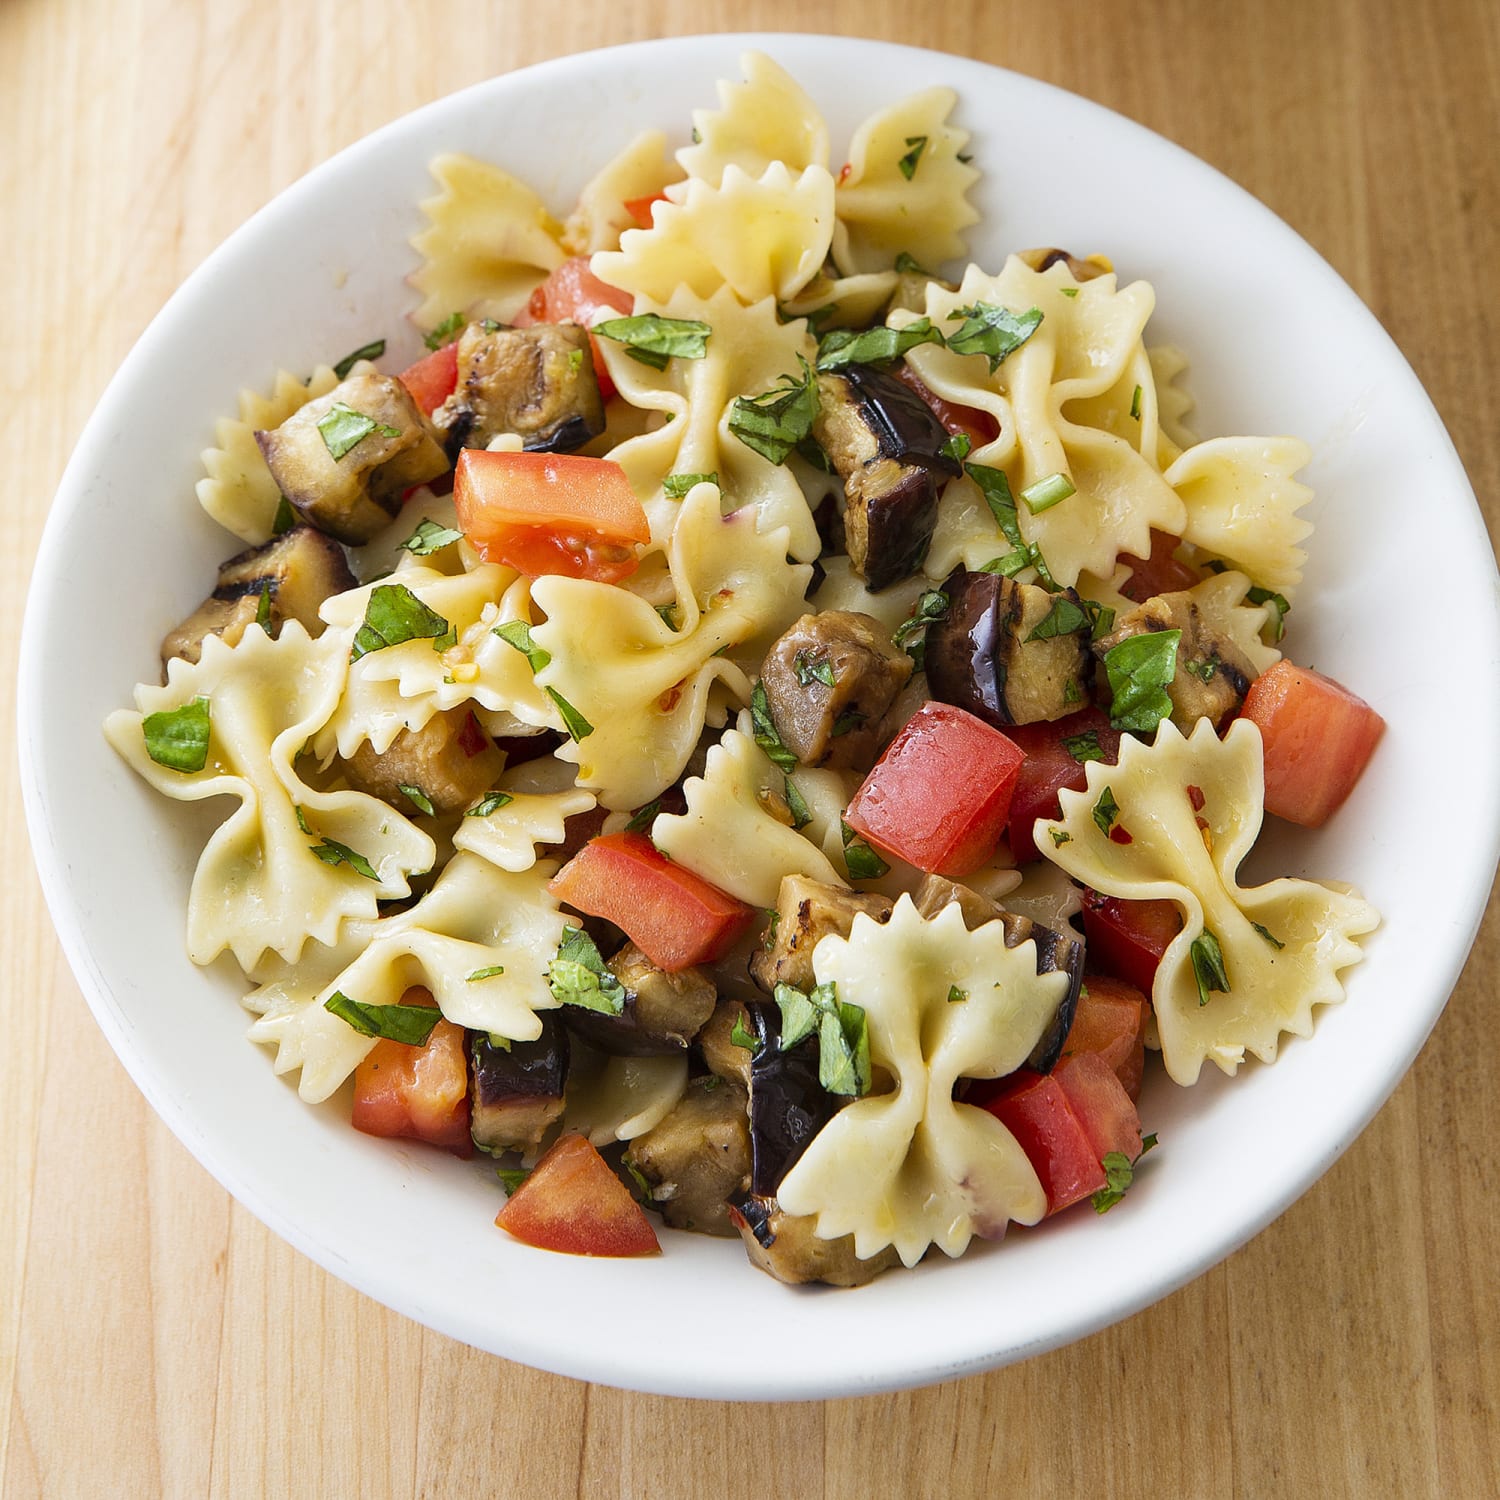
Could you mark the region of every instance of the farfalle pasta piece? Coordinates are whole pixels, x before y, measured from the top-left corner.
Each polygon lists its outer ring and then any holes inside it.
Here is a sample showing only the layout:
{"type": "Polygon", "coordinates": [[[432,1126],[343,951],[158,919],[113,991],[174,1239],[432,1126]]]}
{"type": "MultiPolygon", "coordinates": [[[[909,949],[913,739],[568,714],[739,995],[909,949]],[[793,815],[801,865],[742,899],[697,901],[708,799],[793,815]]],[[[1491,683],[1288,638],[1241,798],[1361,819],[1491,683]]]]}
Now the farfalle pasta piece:
{"type": "Polygon", "coordinates": [[[1186,354],[1175,345],[1153,346],[1147,351],[1156,393],[1159,426],[1157,463],[1164,471],[1182,451],[1195,445],[1200,438],[1187,424],[1188,415],[1195,407],[1195,399],[1183,383],[1189,364],[1186,354]]]}
{"type": "Polygon", "coordinates": [[[424,299],[411,316],[420,330],[431,330],[455,312],[507,321],[526,303],[533,289],[566,258],[560,241],[561,229],[535,191],[500,168],[460,153],[446,153],[436,158],[430,168],[442,191],[420,204],[429,225],[411,240],[423,262],[410,281],[424,299]]]}
{"type": "Polygon", "coordinates": [[[732,164],[726,166],[719,186],[691,177],[678,191],[679,201],[665,200],[653,206],[653,228],[626,230],[619,251],[595,254],[590,269],[605,282],[655,303],[666,303],[681,286],[706,299],[726,285],[746,305],[771,297],[783,302],[797,294],[822,268],[834,231],[834,182],[826,167],[811,166],[796,172],[776,161],[754,178],[732,164]]]}
{"type": "Polygon", "coordinates": [[[1254,724],[1241,718],[1220,741],[1206,719],[1186,738],[1166,719],[1151,744],[1124,737],[1117,764],[1088,763],[1086,791],[1060,793],[1061,818],[1037,824],[1037,842],[1044,854],[1077,881],[1120,900],[1173,900],[1183,915],[1184,927],[1162,956],[1151,995],[1167,1073],[1180,1085],[1195,1083],[1205,1059],[1232,1075],[1248,1051],[1267,1063],[1275,1060],[1280,1034],[1311,1035],[1314,1007],[1344,998],[1339,973],[1362,958],[1358,940],[1379,924],[1375,909],[1347,887],[1285,877],[1251,889],[1237,885],[1237,870],[1262,827],[1264,783],[1261,736],[1254,724]]]}
{"type": "Polygon", "coordinates": [[[1184,451],[1165,473],[1186,506],[1186,521],[1179,534],[1187,541],[1241,569],[1261,585],[1291,598],[1301,580],[1306,554],[1298,545],[1313,531],[1312,523],[1296,515],[1312,498],[1312,490],[1292,477],[1310,461],[1310,450],[1301,440],[1289,437],[1230,437],[1205,440],[1184,451]]]}
{"type": "Polygon", "coordinates": [[[294,766],[304,746],[331,716],[345,678],[350,638],[333,629],[313,641],[296,621],[287,621],[276,641],[254,627],[232,648],[210,635],[197,665],[173,659],[166,687],[138,686],[135,711],[118,710],[106,720],[105,735],[127,763],[157,790],[180,802],[228,795],[240,803],[208,840],[195,871],[188,909],[188,952],[194,963],[207,964],[227,948],[247,970],[268,950],[294,960],[309,937],[331,945],[345,920],[376,917],[378,901],[409,896],[408,875],[430,869],[437,851],[431,838],[378,799],[354,790],[322,791],[306,784],[294,766]],[[148,754],[142,724],[147,715],[178,709],[198,698],[207,698],[211,733],[204,768],[188,773],[158,764],[148,754]]]}
{"type": "Polygon", "coordinates": [[[610,373],[627,404],[662,414],[667,421],[613,448],[608,457],[622,466],[645,505],[656,545],[664,545],[678,521],[683,505],[662,490],[668,475],[712,474],[731,507],[753,506],[762,531],[784,526],[789,530],[788,552],[799,561],[811,561],[822,547],[807,499],[791,470],[754,452],[729,431],[730,409],[736,397],[769,389],[784,375],[800,371],[800,360],[815,358],[815,346],[802,323],[781,321],[773,298],[745,307],[727,287],[705,299],[681,288],[664,303],[638,302],[639,311],[709,324],[705,355],[697,359],[673,358],[660,372],[629,358],[623,346],[601,339],[610,373]]]}
{"type": "Polygon", "coordinates": [[[581,1132],[596,1146],[634,1139],[658,1125],[680,1100],[689,1079],[686,1054],[641,1057],[605,1056],[574,1042],[568,1076],[563,1129],[581,1132]]]}
{"type": "Polygon", "coordinates": [[[650,603],[617,586],[555,576],[536,579],[531,596],[546,618],[531,636],[552,658],[537,674],[537,684],[560,695],[587,721],[588,733],[559,747],[557,756],[578,766],[578,783],[596,792],[601,804],[610,809],[634,808],[648,802],[679,776],[707,721],[711,685],[722,679],[741,703],[749,700],[750,684],[743,670],[721,653],[742,650],[755,656],[801,612],[810,567],[787,562],[787,530],[758,531],[750,508],[721,518],[716,488],[704,483],[688,493],[667,549],[676,596],[673,624],[668,624],[650,603]]]}
{"type": "MultiPolygon", "coordinates": [[[[1154,293],[1144,281],[1119,289],[1111,272],[1078,284],[1062,262],[1040,273],[1012,255],[998,277],[971,266],[957,292],[929,283],[926,313],[951,336],[958,330],[961,310],[980,304],[1007,309],[1018,317],[1036,308],[1043,316],[1035,331],[991,372],[986,356],[925,344],[906,357],[927,387],[946,400],[991,412],[1000,425],[1000,436],[971,455],[971,462],[1005,469],[1015,493],[1059,473],[1071,481],[1075,493],[1038,513],[1019,503],[1018,523],[1025,542],[1037,544],[1055,580],[1071,586],[1084,571],[1109,578],[1119,553],[1148,556],[1152,528],[1180,536],[1187,513],[1180,498],[1134,441],[1068,418],[1070,402],[1085,411],[1089,402],[1117,388],[1128,369],[1143,370],[1141,334],[1154,305],[1154,293]]],[[[973,481],[966,477],[947,486],[926,567],[930,577],[942,577],[960,559],[975,568],[1009,548],[973,481]]],[[[897,313],[892,324],[910,322],[914,314],[897,313]]]]}
{"type": "Polygon", "coordinates": [[[576,207],[566,222],[561,239],[562,247],[570,255],[590,256],[601,250],[617,250],[624,230],[641,227],[640,221],[627,205],[650,199],[681,178],[683,173],[666,154],[666,137],[658,130],[640,132],[620,153],[609,161],[582,189],[576,207]]]}
{"type": "Polygon", "coordinates": [[[961,232],[980,218],[965,196],[980,174],[962,158],[970,135],[947,122],[958,99],[953,90],[935,86],[879,111],[858,128],[850,144],[847,168],[839,175],[833,257],[844,274],[889,270],[899,253],[906,252],[921,264],[935,268],[966,253],[966,240],[961,232]]]}
{"type": "MultiPolygon", "coordinates": [[[[669,858],[742,901],[764,909],[775,905],[783,876],[800,875],[831,885],[845,885],[841,872],[816,843],[820,830],[809,822],[810,839],[790,826],[773,812],[787,808],[787,778],[741,729],[728,729],[717,746],[708,749],[704,775],[687,779],[683,789],[687,805],[684,814],[660,814],[651,825],[651,839],[669,858]]],[[[833,787],[834,825],[845,802],[842,780],[834,773],[798,768],[793,778],[797,794],[806,800],[810,791],[833,787]]]]}
{"type": "Polygon", "coordinates": [[[857,1099],[839,1111],[819,1132],[777,1189],[781,1207],[789,1213],[814,1216],[819,1238],[854,1235],[856,1255],[866,1260],[891,1244],[909,1267],[934,1243],[950,1257],[961,1254],[974,1234],[998,1238],[1009,1220],[1034,1224],[1046,1211],[1046,1198],[1024,1151],[993,1115],[953,1099],[957,1079],[1002,1077],[1022,1064],[1060,1005],[1067,980],[1062,974],[1037,975],[1034,943],[1008,949],[998,921],[969,931],[956,903],[926,921],[903,895],[885,925],[858,914],[848,938],[826,936],[813,952],[818,983],[835,983],[838,1001],[860,1005],[867,1016],[871,1066],[887,1071],[895,1083],[890,1091],[857,1099]]]}
{"type": "Polygon", "coordinates": [[[590,811],[597,803],[591,792],[575,788],[560,792],[543,794],[516,792],[504,793],[508,800],[488,811],[468,813],[461,821],[453,836],[454,849],[474,854],[501,869],[516,873],[530,869],[536,862],[536,845],[559,845],[566,839],[566,819],[590,811]]]}
{"type": "MultiPolygon", "coordinates": [[[[240,393],[238,419],[221,418],[215,425],[216,446],[203,451],[201,457],[207,476],[197,481],[196,492],[200,504],[211,517],[249,545],[260,545],[270,540],[282,494],[254,438],[255,431],[277,428],[309,401],[330,392],[340,381],[331,367],[320,364],[305,383],[283,370],[277,372],[269,397],[247,389],[240,393]]],[[[374,368],[362,362],[355,368],[362,371],[374,368]]]]}
{"type": "Polygon", "coordinates": [[[1252,580],[1232,569],[1222,573],[1211,575],[1188,591],[1208,629],[1209,636],[1228,637],[1251,662],[1258,673],[1264,673],[1281,658],[1282,653],[1263,639],[1263,631],[1271,621],[1272,611],[1268,604],[1246,602],[1252,580]]]}
{"type": "Polygon", "coordinates": [[[828,166],[829,146],[827,127],[812,100],[795,80],[767,55],[752,50],[741,57],[744,82],[721,80],[717,86],[721,107],[717,110],[694,110],[695,143],[676,152],[677,162],[688,175],[718,186],[729,164],[751,177],[758,177],[774,162],[782,162],[795,171],[810,165],[828,166]]]}

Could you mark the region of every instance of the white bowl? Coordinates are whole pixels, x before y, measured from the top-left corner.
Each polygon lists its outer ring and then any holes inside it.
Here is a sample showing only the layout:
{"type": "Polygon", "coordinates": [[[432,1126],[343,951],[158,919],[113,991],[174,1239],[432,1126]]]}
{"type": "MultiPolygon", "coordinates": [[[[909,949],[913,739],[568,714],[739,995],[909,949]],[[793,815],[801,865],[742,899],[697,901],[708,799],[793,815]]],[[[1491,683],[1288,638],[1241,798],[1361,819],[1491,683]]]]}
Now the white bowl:
{"type": "Polygon", "coordinates": [[[1472,494],[1443,427],[1401,354],[1333,270],[1271,213],[1212,169],[1142,128],[1055,88],[963,59],[850,38],[717,36],[648,43],[570,57],[493,80],[404,117],[310,173],[247,223],[183,285],[127,358],[81,438],[48,521],[26,614],[19,693],[22,775],[36,859],[65,950],[104,1032],[153,1106],[204,1166],[269,1226],[337,1276],[434,1329],[530,1365],[640,1390],[728,1398],[783,1398],[865,1393],[977,1371],[1061,1344],[1142,1308],[1219,1260],[1283,1210],[1336,1160],[1394,1087],[1438,1016],[1476,932],[1496,863],[1500,780],[1468,776],[1455,804],[1431,792],[1458,744],[1500,744],[1500,653],[1494,560],[1472,494]],[[954,85],[982,179],[974,258],[995,266],[1004,250],[1042,243],[1103,252],[1158,291],[1154,336],[1188,349],[1202,432],[1295,432],[1314,446],[1311,565],[1290,624],[1289,651],[1352,686],[1383,712],[1391,728],[1352,800],[1319,834],[1274,833],[1267,864],[1358,884],[1385,916],[1342,1005],[1323,1010],[1312,1040],[1287,1042],[1278,1062],[1180,1090],[1156,1076],[1141,1111],[1162,1142],[1124,1204],[1102,1219],[1085,1210],[854,1292],[792,1291],[749,1269],[738,1244],[668,1233],[662,1258],[619,1263],[537,1253],[491,1226],[500,1197],[486,1168],[356,1134],[336,1106],[308,1108],[244,1035],[243,986],[227,966],[200,972],[184,956],[185,898],[204,826],[157,797],[106,747],[99,725],[139,679],[155,680],[158,639],[197,602],[234,541],[200,513],[192,489],[215,416],[234,412],[237,392],[387,335],[394,368],[420,346],[403,319],[429,159],[462,148],[515,170],[564,212],[587,174],[636,129],[657,126],[682,134],[748,45],[775,55],[826,109],[837,151],[865,113],[928,84],[954,85]],[[1410,581],[1419,568],[1443,610],[1424,608],[1410,581]]]}

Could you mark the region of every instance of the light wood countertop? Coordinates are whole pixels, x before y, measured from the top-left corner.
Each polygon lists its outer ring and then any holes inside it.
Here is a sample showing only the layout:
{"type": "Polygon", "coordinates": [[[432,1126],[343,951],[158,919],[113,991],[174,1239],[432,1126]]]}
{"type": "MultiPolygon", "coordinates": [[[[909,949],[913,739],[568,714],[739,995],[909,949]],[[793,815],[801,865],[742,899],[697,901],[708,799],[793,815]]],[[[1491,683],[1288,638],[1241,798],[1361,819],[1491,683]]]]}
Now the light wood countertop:
{"type": "MultiPolygon", "coordinates": [[[[224,1193],[153,1116],[97,1031],[61,956],[37,888],[17,793],[4,797],[4,1059],[0,1069],[0,1496],[105,1496],[862,1496],[1465,1497],[1500,1496],[1500,1046],[1493,973],[1500,933],[1489,920],[1444,1016],[1410,1075],[1352,1149],[1307,1196],[1227,1262],[1123,1325],[1012,1368],[912,1393],[799,1406],[696,1403],[637,1396],[531,1371],[448,1341],[361,1297],[281,1243],[224,1193]]],[[[0,611],[5,661],[13,667],[31,559],[64,462],[110,374],[183,277],[254,210],[316,162],[399,114],[471,82],[575,48],[690,31],[778,29],[788,12],[763,0],[574,0],[567,5],[203,0],[0,0],[0,218],[8,251],[0,305],[13,348],[0,377],[12,453],[0,611]]],[[[1304,0],[1135,6],[971,0],[945,6],[805,0],[797,27],[890,38],[999,62],[1111,106],[1186,146],[1262,198],[1331,261],[1395,336],[1447,423],[1494,530],[1500,504],[1500,297],[1500,8],[1486,0],[1304,0]]],[[[1493,774],[1487,747],[1472,746],[1470,774],[1493,774]]]]}

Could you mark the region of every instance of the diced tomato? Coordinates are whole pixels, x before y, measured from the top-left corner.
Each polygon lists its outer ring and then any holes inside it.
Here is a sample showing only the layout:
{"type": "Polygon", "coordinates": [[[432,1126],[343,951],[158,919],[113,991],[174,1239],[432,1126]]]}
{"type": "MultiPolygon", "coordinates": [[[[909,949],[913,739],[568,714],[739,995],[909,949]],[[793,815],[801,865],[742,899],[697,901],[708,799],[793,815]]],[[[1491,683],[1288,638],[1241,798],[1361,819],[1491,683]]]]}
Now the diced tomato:
{"type": "MultiPolygon", "coordinates": [[[[464,1028],[439,1019],[424,1046],[415,1046],[385,1039],[378,1040],[355,1070],[355,1091],[352,1122],[356,1129],[371,1135],[417,1139],[445,1148],[466,1159],[473,1154],[464,1028]]],[[[428,990],[415,986],[404,994],[401,1004],[431,1006],[436,1004],[428,990]]]]}
{"type": "Polygon", "coordinates": [[[1133,986],[1108,975],[1088,973],[1061,1054],[1062,1061],[1088,1054],[1100,1057],[1112,1069],[1131,1099],[1138,1097],[1144,1066],[1144,1031],[1150,1005],[1143,994],[1133,986]]]}
{"type": "Polygon", "coordinates": [[[1089,708],[1055,721],[1012,726],[1005,733],[1026,754],[1011,799],[1008,835],[1011,851],[1018,864],[1041,857],[1032,832],[1037,818],[1055,819],[1061,815],[1058,793],[1061,789],[1085,790],[1087,783],[1083,764],[1062,742],[1091,732],[1096,736],[1104,762],[1113,764],[1117,760],[1120,732],[1111,727],[1108,717],[1098,709],[1089,708]]]}
{"type": "Polygon", "coordinates": [[[455,391],[457,382],[457,343],[451,342],[407,367],[398,377],[420,409],[429,416],[455,391]]]}
{"type": "Polygon", "coordinates": [[[1062,1088],[1099,1162],[1109,1153],[1120,1153],[1132,1161],[1141,1153],[1140,1121],[1134,1102],[1108,1063],[1097,1054],[1082,1054],[1060,1064],[1051,1075],[1062,1088]]]}
{"type": "Polygon", "coordinates": [[[666,200],[667,196],[663,190],[651,194],[623,201],[622,205],[640,228],[648,229],[653,226],[652,208],[655,203],[666,200]]]}
{"type": "Polygon", "coordinates": [[[1173,556],[1181,542],[1178,537],[1152,528],[1150,556],[1142,560],[1125,553],[1120,559],[1132,568],[1132,574],[1120,591],[1128,599],[1140,603],[1158,594],[1190,589],[1202,580],[1200,572],[1173,556]]]}
{"type": "Polygon", "coordinates": [[[1181,930],[1182,920],[1176,904],[1168,900],[1125,901],[1085,888],[1082,894],[1083,919],[1089,963],[1122,980],[1149,996],[1152,991],[1156,971],[1163,953],[1181,930]]]}
{"type": "Polygon", "coordinates": [[[559,900],[585,914],[604,918],[622,929],[657,967],[669,972],[718,959],[730,949],[756,915],[755,911],[664,856],[643,833],[619,832],[592,839],[553,879],[548,888],[559,900]]]}
{"type": "Polygon", "coordinates": [[[642,1209],[593,1146],[580,1134],[561,1136],[509,1198],[496,1217],[495,1224],[526,1243],[539,1248],[573,1254],[614,1257],[660,1254],[660,1243],[642,1209]]]}
{"type": "Polygon", "coordinates": [[[1369,704],[1330,678],[1282,659],[1252,683],[1241,713],[1259,727],[1264,745],[1265,809],[1300,826],[1319,827],[1341,806],[1362,774],[1384,731],[1385,721],[1369,704]]]}
{"type": "Polygon", "coordinates": [[[993,1091],[971,1091],[968,1101],[992,1113],[1015,1137],[1037,1174],[1047,1198],[1049,1216],[1107,1186],[1101,1160],[1061,1084],[1054,1078],[1022,1069],[993,1091]]]}
{"type": "Polygon", "coordinates": [[[638,562],[633,546],[650,540],[650,524],[621,467],[611,460],[553,453],[511,453],[464,449],[455,470],[454,499],[460,528],[487,561],[505,564],[533,577],[555,574],[613,584],[635,572],[638,562]]]}
{"type": "MultiPolygon", "coordinates": [[[[514,317],[513,324],[519,327],[542,323],[573,323],[587,328],[602,311],[614,316],[629,315],[633,309],[633,296],[602,281],[590,272],[588,257],[575,257],[562,263],[533,294],[526,308],[514,317]]],[[[596,340],[591,339],[593,360],[603,399],[608,401],[616,392],[596,340]]]]}
{"type": "Polygon", "coordinates": [[[933,393],[909,366],[902,362],[894,367],[893,373],[907,384],[929,407],[942,425],[950,434],[967,436],[974,450],[992,442],[999,436],[999,424],[992,414],[984,410],[949,402],[933,393]]]}
{"type": "Polygon", "coordinates": [[[876,846],[926,871],[954,878],[970,873],[989,859],[1006,827],[1014,787],[1024,756],[1011,740],[977,718],[949,704],[929,701],[906,723],[859,788],[845,815],[848,825],[876,846]]]}

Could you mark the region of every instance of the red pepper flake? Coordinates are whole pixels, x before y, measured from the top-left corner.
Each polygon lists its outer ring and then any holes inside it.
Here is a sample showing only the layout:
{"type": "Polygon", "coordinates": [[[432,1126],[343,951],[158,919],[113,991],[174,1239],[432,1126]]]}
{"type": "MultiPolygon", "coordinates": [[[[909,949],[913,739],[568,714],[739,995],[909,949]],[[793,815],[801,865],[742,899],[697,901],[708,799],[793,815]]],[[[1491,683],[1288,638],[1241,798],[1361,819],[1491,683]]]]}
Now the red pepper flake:
{"type": "Polygon", "coordinates": [[[467,717],[463,727],[457,737],[457,744],[467,758],[471,758],[485,750],[489,743],[488,737],[472,712],[467,717]]]}
{"type": "Polygon", "coordinates": [[[1205,818],[1198,816],[1195,820],[1200,831],[1207,832],[1209,828],[1209,823],[1205,818]]]}
{"type": "Polygon", "coordinates": [[[1187,785],[1186,792],[1195,812],[1201,812],[1206,800],[1204,794],[1200,788],[1195,785],[1187,785]]]}
{"type": "Polygon", "coordinates": [[[852,172],[852,163],[846,163],[841,168],[837,178],[838,185],[842,185],[846,183],[852,172]]]}
{"type": "Polygon", "coordinates": [[[683,690],[682,683],[679,682],[658,697],[657,704],[659,711],[665,714],[673,711],[681,699],[683,690]]]}
{"type": "Polygon", "coordinates": [[[1128,845],[1133,843],[1133,838],[1123,826],[1116,824],[1109,830],[1109,837],[1111,841],[1121,845],[1128,845]]]}

